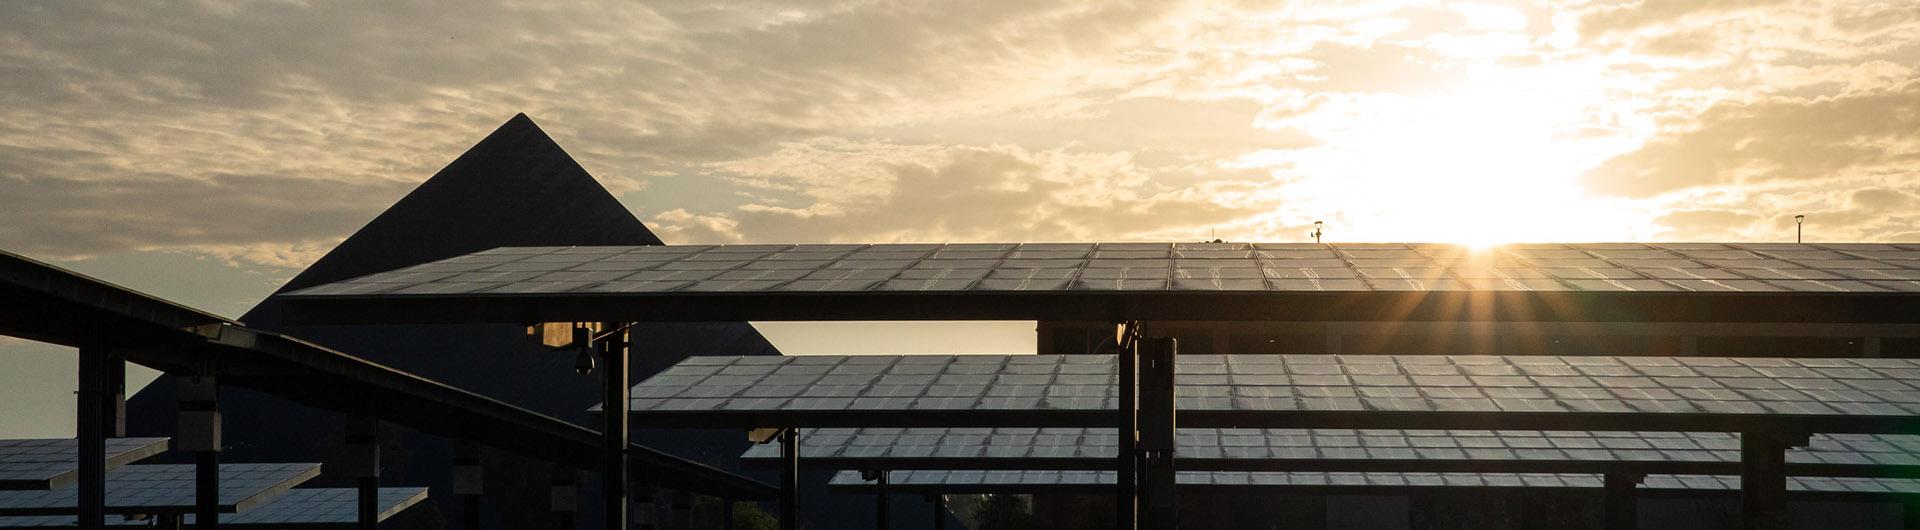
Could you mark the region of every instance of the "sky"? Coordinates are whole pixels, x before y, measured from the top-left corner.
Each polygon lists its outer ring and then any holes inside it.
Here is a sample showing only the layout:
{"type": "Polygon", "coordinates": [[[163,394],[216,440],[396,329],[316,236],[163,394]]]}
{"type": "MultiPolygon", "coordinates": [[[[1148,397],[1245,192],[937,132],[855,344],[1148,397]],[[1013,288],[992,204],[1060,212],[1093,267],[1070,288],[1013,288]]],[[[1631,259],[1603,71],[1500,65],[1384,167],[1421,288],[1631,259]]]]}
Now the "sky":
{"type": "MultiPolygon", "coordinates": [[[[1908,1],[1677,0],[1636,2],[1012,2],[424,2],[35,2],[10,5],[0,24],[0,247],[234,317],[515,113],[525,111],[668,243],[1170,240],[1299,241],[1321,220],[1329,241],[1436,241],[1484,244],[1521,241],[1792,240],[1795,215],[1805,215],[1808,241],[1920,241],[1920,4],[1908,1]]],[[[806,354],[835,341],[859,349],[1031,350],[1030,323],[988,323],[977,327],[761,326],[783,350],[806,354]]],[[[0,385],[0,435],[70,431],[71,355],[42,346],[0,340],[12,384],[0,385]]]]}

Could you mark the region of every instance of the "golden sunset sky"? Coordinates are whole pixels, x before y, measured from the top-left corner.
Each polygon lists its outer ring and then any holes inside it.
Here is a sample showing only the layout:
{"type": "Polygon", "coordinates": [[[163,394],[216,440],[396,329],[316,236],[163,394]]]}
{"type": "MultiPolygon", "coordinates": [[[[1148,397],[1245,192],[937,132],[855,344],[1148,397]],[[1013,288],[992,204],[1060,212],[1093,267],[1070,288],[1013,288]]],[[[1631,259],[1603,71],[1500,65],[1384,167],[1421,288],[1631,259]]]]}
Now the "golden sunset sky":
{"type": "MultiPolygon", "coordinates": [[[[1794,214],[1806,214],[1808,241],[1920,241],[1920,3],[1908,1],[1238,2],[1044,3],[1021,0],[973,2],[356,2],[29,2],[9,5],[0,21],[0,246],[228,315],[238,314],[518,111],[528,113],[668,243],[1173,240],[1300,241],[1322,219],[1330,241],[1791,241],[1794,214]]],[[[0,357],[26,359],[21,375],[71,358],[17,342],[0,342],[0,357]]],[[[783,348],[846,339],[842,331],[773,332],[783,348]]],[[[30,397],[56,405],[72,400],[55,382],[30,397]]],[[[0,390],[0,400],[20,400],[30,390],[0,390]]]]}

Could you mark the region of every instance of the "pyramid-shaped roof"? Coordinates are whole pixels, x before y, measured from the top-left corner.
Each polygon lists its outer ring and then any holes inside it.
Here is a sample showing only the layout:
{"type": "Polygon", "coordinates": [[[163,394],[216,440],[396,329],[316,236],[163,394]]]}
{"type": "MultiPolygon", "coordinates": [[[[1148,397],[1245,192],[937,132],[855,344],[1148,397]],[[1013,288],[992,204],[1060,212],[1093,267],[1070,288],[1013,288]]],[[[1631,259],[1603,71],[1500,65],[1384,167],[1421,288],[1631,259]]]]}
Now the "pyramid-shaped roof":
{"type": "MultiPolygon", "coordinates": [[[[278,293],[503,246],[630,245],[659,245],[663,242],[526,115],[519,113],[284,285],[278,293]]],[[[242,317],[242,322],[271,328],[279,323],[271,298],[242,317]]]]}

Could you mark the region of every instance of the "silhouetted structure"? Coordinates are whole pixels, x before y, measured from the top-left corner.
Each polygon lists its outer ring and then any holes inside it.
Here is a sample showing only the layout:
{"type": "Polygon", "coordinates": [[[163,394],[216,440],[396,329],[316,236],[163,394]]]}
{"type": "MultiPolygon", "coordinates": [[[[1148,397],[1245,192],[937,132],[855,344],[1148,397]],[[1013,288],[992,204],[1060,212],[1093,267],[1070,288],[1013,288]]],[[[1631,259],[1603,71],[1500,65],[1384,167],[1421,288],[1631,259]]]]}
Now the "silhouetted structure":
{"type": "MultiPolygon", "coordinates": [[[[514,117],[282,287],[282,292],[502,246],[659,245],[662,241],[600,185],[525,114],[514,117]]],[[[240,319],[251,326],[294,335],[555,417],[586,425],[586,409],[598,401],[596,380],[575,374],[572,354],[555,353],[522,338],[523,329],[509,325],[336,327],[280,325],[278,300],[269,297],[240,319]]],[[[344,418],[242,388],[221,394],[229,447],[224,458],[237,462],[337,458],[344,418]]],[[[636,382],[691,353],[779,354],[746,322],[650,324],[636,327],[631,375],[636,382]]],[[[524,466],[502,453],[484,453],[487,509],[482,519],[489,528],[525,528],[546,523],[549,478],[545,466],[524,466]]],[[[383,434],[383,468],[392,483],[426,484],[438,491],[450,490],[452,451],[444,441],[411,433],[383,434]]],[[[729,431],[635,437],[669,451],[731,469],[746,443],[740,434],[729,431]]],[[[174,430],[174,383],[165,376],[129,400],[129,432],[165,435],[174,430]]],[[[456,495],[435,495],[440,514],[459,514],[456,495]]],[[[350,480],[324,475],[316,484],[347,485],[350,480]]],[[[580,525],[593,525],[594,510],[583,510],[580,525]]]]}

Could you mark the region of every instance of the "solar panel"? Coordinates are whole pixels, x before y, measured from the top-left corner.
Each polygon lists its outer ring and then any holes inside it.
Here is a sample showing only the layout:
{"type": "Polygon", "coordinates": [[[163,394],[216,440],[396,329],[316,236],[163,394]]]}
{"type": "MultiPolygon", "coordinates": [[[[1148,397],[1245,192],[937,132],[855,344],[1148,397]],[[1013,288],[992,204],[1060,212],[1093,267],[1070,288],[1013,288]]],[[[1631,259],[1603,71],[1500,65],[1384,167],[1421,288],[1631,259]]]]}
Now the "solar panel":
{"type": "MultiPolygon", "coordinates": [[[[1208,471],[1380,470],[1384,471],[1517,470],[1568,472],[1576,465],[1595,473],[1602,468],[1638,470],[1643,473],[1728,473],[1740,460],[1739,434],[1683,432],[1505,431],[1464,430],[1236,429],[1184,428],[1177,432],[1177,458],[1182,469],[1208,471]]],[[[801,451],[803,465],[841,469],[1109,469],[1118,449],[1114,429],[1060,428],[829,428],[804,430],[801,451]]],[[[1808,447],[1786,452],[1789,475],[1920,476],[1920,436],[1898,435],[1814,434],[1808,447]]],[[[780,457],[778,445],[753,445],[741,458],[752,465],[778,464],[780,457]]]]}
{"type": "MultiPolygon", "coordinates": [[[[1175,478],[1184,488],[1285,489],[1319,490],[1342,489],[1402,490],[1425,488],[1567,488],[1596,489],[1603,486],[1602,476],[1589,474],[1512,473],[1290,472],[1182,471],[1175,478]]],[[[889,490],[901,493],[950,493],[1111,492],[1114,473],[1110,471],[1035,470],[1015,471],[974,470],[915,470],[890,472],[889,490]]],[[[1868,495],[1920,495],[1920,480],[1891,478],[1787,477],[1788,491],[1802,493],[1868,495]]],[[[1729,492],[1740,490],[1739,476],[1723,475],[1649,475],[1638,489],[1644,492],[1677,491],[1729,492]]],[[[846,471],[835,474],[829,487],[844,492],[877,492],[877,483],[863,480],[859,472],[846,471]]]]}
{"type": "MultiPolygon", "coordinates": [[[[233,526],[290,527],[314,525],[337,526],[357,523],[357,490],[344,488],[313,488],[309,489],[293,489],[265,503],[238,513],[222,516],[220,522],[223,527],[233,526]]],[[[425,500],[429,489],[422,487],[379,488],[378,499],[379,505],[378,520],[384,521],[425,500]]],[[[68,528],[76,526],[74,516],[47,516],[0,517],[0,528],[68,528]]],[[[108,526],[147,526],[151,521],[116,517],[107,519],[108,526]]],[[[184,524],[193,525],[196,518],[193,514],[184,514],[184,524]]]]}
{"type": "MultiPolygon", "coordinates": [[[[1181,425],[1194,427],[1350,428],[1742,431],[1760,429],[1806,432],[1910,433],[1920,427],[1908,419],[1920,413],[1920,360],[1897,359],[1537,356],[1180,355],[1176,396],[1181,425]]],[[[1115,406],[1114,357],[1102,355],[978,355],[970,356],[867,356],[691,357],[632,388],[631,414],[642,424],[663,426],[930,427],[1108,426],[1115,406]]]]}
{"type": "Polygon", "coordinates": [[[299,291],[302,296],[395,294],[418,295],[462,293],[640,293],[686,291],[720,292],[1013,291],[1101,290],[1112,291],[1270,291],[1464,290],[1637,291],[1920,292],[1920,245],[1795,245],[1787,248],[1742,244],[1597,244],[1533,245],[1479,250],[1454,245],[1207,243],[1087,243],[1083,244],[642,246],[500,248],[299,291]]]}
{"type": "MultiPolygon", "coordinates": [[[[78,477],[78,445],[75,439],[0,439],[0,490],[27,489],[51,489],[70,484],[78,477]]],[[[109,438],[104,441],[107,469],[111,470],[120,466],[154,456],[166,450],[168,438],[109,438]]]]}
{"type": "MultiPolygon", "coordinates": [[[[137,465],[123,467],[108,473],[106,487],[107,513],[128,514],[147,514],[191,511],[195,506],[194,465],[137,465]]],[[[246,510],[318,475],[320,464],[303,463],[299,464],[220,464],[220,504],[223,512],[233,512],[246,510]]],[[[38,515],[71,514],[77,509],[78,487],[68,487],[50,490],[0,492],[0,515],[38,515]]]]}
{"type": "MultiPolygon", "coordinates": [[[[1503,320],[1818,321],[1913,322],[1911,294],[1920,292],[1920,245],[1881,244],[1772,246],[1741,244],[1555,244],[1480,249],[1427,244],[1071,243],[1067,244],[949,244],[540,247],[500,248],[290,292],[292,318],[333,321],[689,320],[1037,319],[1046,320],[1406,320],[1399,306],[1323,303],[1330,297],[1382,300],[1467,300],[1460,293],[1486,294],[1488,314],[1503,320]],[[1605,309],[1543,303],[1570,294],[1608,302],[1605,309]],[[1760,306],[1736,302],[1742,293],[1769,301],[1760,306]],[[1302,300],[1298,305],[1273,305],[1277,299],[1302,300]],[[404,301],[405,306],[379,305],[371,301],[404,301]]],[[[1461,319],[1459,304],[1440,303],[1409,309],[1425,318],[1461,319]]]]}

